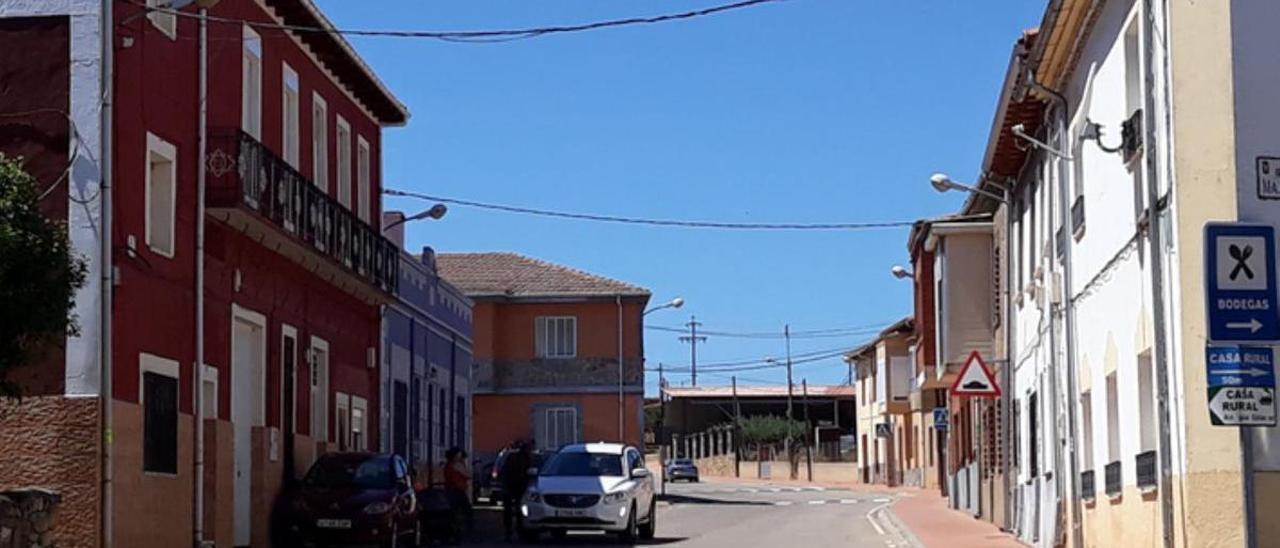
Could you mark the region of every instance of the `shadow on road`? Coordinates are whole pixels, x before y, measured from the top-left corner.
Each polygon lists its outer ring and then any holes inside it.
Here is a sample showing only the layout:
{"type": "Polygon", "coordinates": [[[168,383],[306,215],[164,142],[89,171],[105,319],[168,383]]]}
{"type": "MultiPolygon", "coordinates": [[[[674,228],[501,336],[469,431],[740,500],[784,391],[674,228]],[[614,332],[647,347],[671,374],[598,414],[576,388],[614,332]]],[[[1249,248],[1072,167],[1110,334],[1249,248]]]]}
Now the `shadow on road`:
{"type": "Polygon", "coordinates": [[[744,506],[772,506],[771,502],[764,501],[748,500],[720,499],[684,495],[669,494],[657,496],[659,500],[675,504],[692,504],[715,505],[744,506]]]}

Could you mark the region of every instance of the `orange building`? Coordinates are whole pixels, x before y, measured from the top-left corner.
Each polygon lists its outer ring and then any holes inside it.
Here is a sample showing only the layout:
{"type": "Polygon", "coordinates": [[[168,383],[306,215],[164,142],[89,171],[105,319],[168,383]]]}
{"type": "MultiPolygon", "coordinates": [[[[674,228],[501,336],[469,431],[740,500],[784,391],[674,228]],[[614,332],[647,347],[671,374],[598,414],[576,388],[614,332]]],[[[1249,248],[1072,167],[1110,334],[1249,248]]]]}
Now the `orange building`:
{"type": "Polygon", "coordinates": [[[643,437],[643,311],[650,297],[648,289],[512,253],[437,254],[438,272],[475,302],[473,313],[474,358],[473,445],[476,456],[485,460],[516,439],[532,439],[539,449],[554,449],[571,442],[608,440],[640,445],[643,437]]]}

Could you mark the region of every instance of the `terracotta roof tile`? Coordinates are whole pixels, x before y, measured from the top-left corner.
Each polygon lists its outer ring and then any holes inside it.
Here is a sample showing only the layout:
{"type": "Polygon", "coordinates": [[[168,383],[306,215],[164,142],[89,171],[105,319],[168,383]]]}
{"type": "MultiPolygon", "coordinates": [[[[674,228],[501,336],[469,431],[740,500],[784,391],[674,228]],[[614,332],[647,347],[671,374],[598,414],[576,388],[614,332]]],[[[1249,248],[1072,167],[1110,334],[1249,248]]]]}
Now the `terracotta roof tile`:
{"type": "Polygon", "coordinates": [[[616,296],[649,297],[651,292],[641,287],[568,267],[509,252],[484,252],[480,253],[441,253],[436,255],[437,269],[443,277],[471,298],[494,297],[525,298],[548,297],[591,297],[616,296]]]}

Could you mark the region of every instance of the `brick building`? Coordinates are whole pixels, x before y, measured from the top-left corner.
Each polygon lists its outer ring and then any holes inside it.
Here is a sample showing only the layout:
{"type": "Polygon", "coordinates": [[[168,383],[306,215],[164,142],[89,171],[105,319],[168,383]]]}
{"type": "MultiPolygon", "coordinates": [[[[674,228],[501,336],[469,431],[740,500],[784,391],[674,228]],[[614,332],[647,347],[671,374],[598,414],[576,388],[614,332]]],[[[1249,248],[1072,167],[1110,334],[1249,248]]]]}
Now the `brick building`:
{"type": "Polygon", "coordinates": [[[544,450],[583,440],[620,440],[639,445],[643,436],[643,348],[642,315],[651,293],[637,286],[512,253],[465,253],[437,255],[438,272],[474,301],[474,369],[473,444],[477,458],[490,457],[515,439],[532,439],[544,450]]]}

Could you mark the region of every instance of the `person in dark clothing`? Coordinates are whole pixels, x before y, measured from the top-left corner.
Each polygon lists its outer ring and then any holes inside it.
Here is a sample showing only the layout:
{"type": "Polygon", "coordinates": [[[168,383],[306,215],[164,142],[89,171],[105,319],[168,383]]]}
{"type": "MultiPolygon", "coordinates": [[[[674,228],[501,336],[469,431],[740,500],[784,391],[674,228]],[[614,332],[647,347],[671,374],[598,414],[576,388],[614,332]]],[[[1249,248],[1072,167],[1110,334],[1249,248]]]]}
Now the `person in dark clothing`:
{"type": "Polygon", "coordinates": [[[530,480],[528,469],[532,463],[531,453],[528,444],[521,442],[516,442],[511,449],[512,453],[507,456],[500,471],[500,477],[503,489],[503,516],[505,537],[509,540],[515,528],[520,522],[519,507],[530,480]]]}

